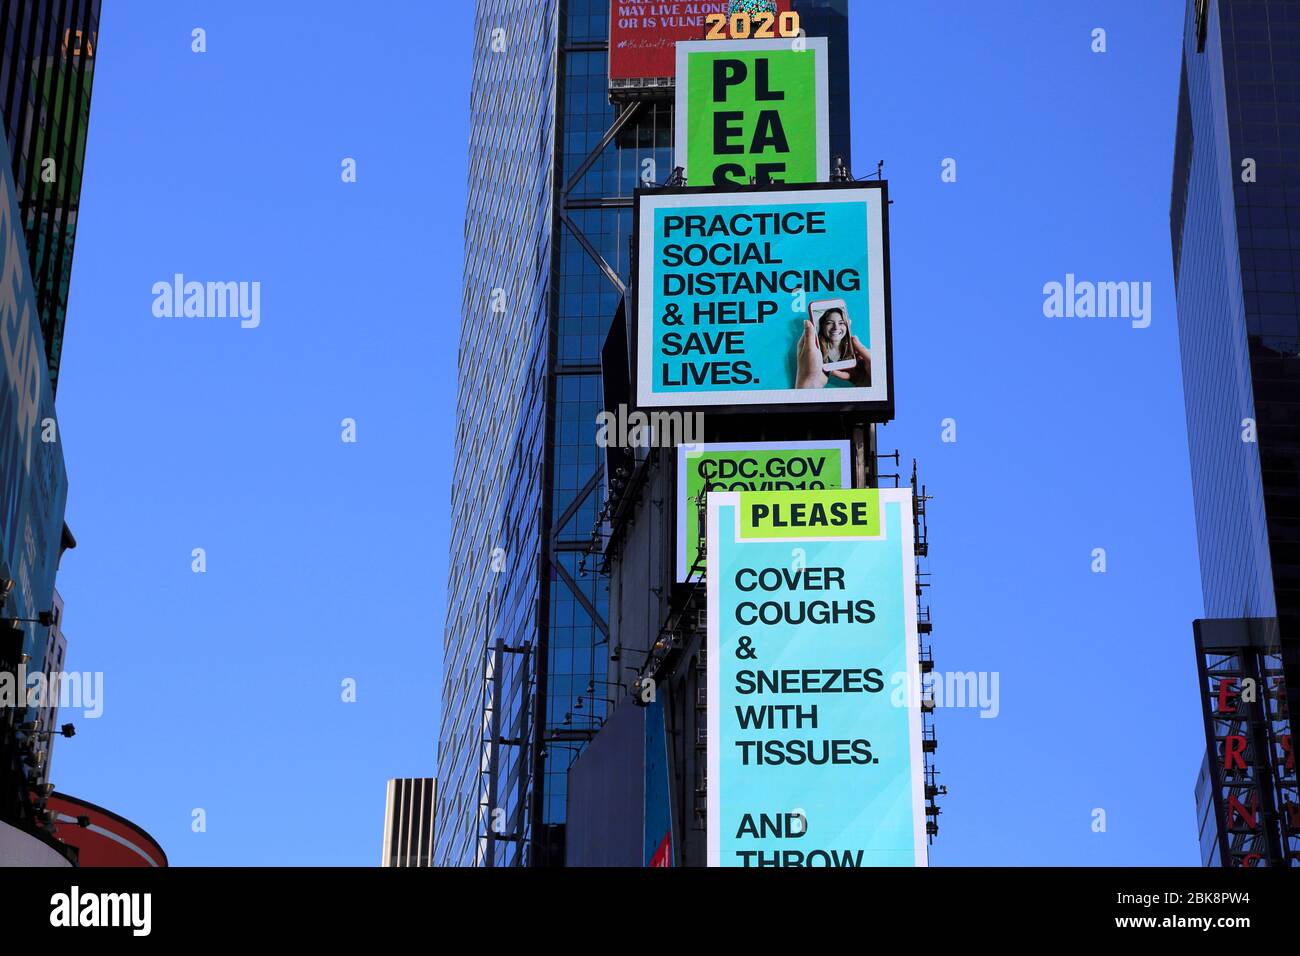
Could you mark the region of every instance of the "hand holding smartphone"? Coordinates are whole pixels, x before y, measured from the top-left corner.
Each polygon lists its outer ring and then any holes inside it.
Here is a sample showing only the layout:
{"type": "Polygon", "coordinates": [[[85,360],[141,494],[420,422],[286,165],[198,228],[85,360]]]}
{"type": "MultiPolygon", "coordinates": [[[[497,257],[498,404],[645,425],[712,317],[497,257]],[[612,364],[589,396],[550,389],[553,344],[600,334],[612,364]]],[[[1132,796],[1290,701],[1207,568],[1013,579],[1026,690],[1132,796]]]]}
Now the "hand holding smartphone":
{"type": "Polygon", "coordinates": [[[809,302],[809,319],[813,324],[823,359],[821,367],[824,372],[853,369],[858,361],[853,349],[851,328],[846,302],[842,299],[826,299],[809,302]]]}

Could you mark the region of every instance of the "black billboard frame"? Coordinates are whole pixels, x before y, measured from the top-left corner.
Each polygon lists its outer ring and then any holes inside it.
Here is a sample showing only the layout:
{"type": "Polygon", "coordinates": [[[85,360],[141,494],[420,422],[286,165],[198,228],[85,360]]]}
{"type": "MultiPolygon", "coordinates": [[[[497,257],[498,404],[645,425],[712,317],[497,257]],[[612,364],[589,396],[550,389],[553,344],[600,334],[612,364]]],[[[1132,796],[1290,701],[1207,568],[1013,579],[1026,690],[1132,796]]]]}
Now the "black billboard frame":
{"type": "Polygon", "coordinates": [[[678,412],[725,415],[801,415],[805,413],[833,413],[848,414],[871,424],[885,424],[895,418],[894,366],[888,180],[872,180],[820,183],[797,183],[741,184],[726,186],[638,187],[633,190],[632,247],[629,265],[629,285],[624,299],[629,320],[630,371],[632,380],[631,407],[648,415],[653,412],[678,412]],[[676,195],[724,195],[750,193],[757,195],[784,192],[864,188],[880,190],[886,364],[886,400],[877,402],[826,402],[704,405],[698,404],[639,406],[636,378],[639,365],[640,318],[638,313],[641,199],[647,196],[676,195]]]}

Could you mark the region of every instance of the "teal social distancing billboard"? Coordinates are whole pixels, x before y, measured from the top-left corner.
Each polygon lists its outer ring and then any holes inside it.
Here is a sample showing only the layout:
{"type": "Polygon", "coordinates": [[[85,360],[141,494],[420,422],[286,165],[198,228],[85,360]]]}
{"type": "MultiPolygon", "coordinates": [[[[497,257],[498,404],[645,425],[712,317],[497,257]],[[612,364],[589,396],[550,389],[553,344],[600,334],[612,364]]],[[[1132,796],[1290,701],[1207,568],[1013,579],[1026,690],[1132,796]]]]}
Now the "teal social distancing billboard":
{"type": "Polygon", "coordinates": [[[687,581],[694,567],[697,581],[705,566],[699,547],[703,536],[699,498],[704,492],[735,491],[812,490],[846,488],[851,486],[849,444],[845,439],[824,441],[709,443],[678,446],[676,499],[677,503],[677,581],[687,581]]]}
{"type": "Polygon", "coordinates": [[[708,736],[707,859],[713,866],[847,867],[927,865],[920,714],[917,695],[894,690],[919,686],[911,492],[905,489],[842,489],[838,490],[710,493],[708,497],[708,736]]]}
{"type": "Polygon", "coordinates": [[[870,185],[638,191],[634,351],[638,407],[687,408],[736,412],[788,406],[857,411],[881,422],[892,416],[886,194],[883,182],[870,185]]]}

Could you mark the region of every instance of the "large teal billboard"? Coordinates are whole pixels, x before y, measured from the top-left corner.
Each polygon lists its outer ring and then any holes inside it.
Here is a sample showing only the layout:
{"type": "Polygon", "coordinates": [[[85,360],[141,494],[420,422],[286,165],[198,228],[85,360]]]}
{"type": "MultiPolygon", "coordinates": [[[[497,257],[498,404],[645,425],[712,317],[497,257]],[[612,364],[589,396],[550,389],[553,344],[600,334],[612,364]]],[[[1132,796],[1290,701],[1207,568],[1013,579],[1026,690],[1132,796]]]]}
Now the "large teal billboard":
{"type": "Polygon", "coordinates": [[[920,710],[915,694],[900,700],[891,692],[905,674],[908,687],[919,686],[911,493],[904,489],[837,489],[804,491],[710,493],[708,497],[708,864],[715,866],[842,867],[927,865],[920,710]]]}
{"type": "Polygon", "coordinates": [[[634,335],[636,404],[642,408],[696,408],[717,411],[852,409],[885,421],[892,414],[887,229],[887,200],[884,183],[774,186],[768,188],[637,190],[634,335]]]}
{"type": "MultiPolygon", "coordinates": [[[[0,276],[0,530],[0,574],[16,583],[3,612],[5,617],[33,619],[51,609],[55,576],[61,543],[67,484],[39,315],[36,308],[7,146],[0,136],[0,174],[5,182],[0,200],[0,252],[4,253],[0,276]]],[[[26,671],[34,673],[42,669],[45,641],[33,638],[34,625],[26,624],[25,651],[32,656],[26,671]]]]}

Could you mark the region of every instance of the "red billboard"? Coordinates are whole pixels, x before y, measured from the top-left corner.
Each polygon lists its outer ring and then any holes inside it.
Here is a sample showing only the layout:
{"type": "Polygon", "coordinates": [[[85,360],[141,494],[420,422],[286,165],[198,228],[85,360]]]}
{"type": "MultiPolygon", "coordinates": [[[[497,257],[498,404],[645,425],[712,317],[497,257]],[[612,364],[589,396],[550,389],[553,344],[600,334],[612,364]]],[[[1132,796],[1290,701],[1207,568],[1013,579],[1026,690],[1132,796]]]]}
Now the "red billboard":
{"type": "Polygon", "coordinates": [[[78,850],[80,867],[168,867],[166,854],[154,838],[139,826],[111,811],[68,794],[54,793],[48,798],[47,807],[55,816],[57,838],[78,850]]]}
{"type": "MultiPolygon", "coordinates": [[[[729,0],[679,0],[675,2],[629,2],[611,0],[609,23],[609,82],[673,77],[675,73],[675,45],[678,41],[706,39],[709,28],[707,17],[730,14],[729,0]]],[[[777,13],[790,12],[790,0],[776,0],[777,13]]],[[[716,38],[732,38],[730,32],[724,28],[716,38]]],[[[776,23],[771,25],[773,37],[780,35],[776,23]]]]}

